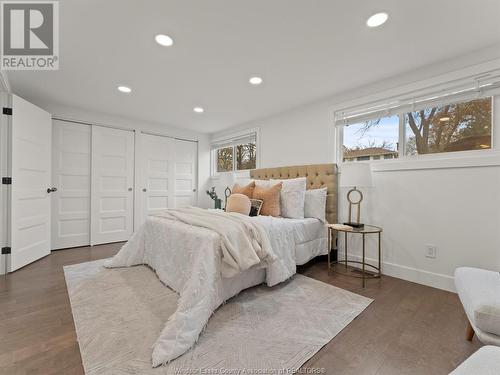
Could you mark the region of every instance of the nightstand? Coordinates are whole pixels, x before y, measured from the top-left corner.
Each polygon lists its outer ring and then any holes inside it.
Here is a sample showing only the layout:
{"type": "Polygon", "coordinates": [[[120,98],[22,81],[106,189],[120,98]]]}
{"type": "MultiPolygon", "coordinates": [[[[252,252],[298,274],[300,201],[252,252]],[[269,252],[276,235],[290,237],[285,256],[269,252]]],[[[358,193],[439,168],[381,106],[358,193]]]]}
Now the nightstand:
{"type": "Polygon", "coordinates": [[[335,224],[327,224],[328,232],[328,248],[330,249],[331,244],[330,242],[334,231],[340,232],[344,232],[344,260],[330,261],[330,252],[328,252],[328,269],[343,274],[354,277],[361,278],[363,289],[365,286],[366,279],[377,278],[381,278],[381,234],[383,229],[377,226],[371,225],[366,225],[362,228],[357,229],[357,228],[348,229],[340,227],[335,224]],[[352,260],[348,260],[348,236],[349,234],[362,236],[362,254],[361,261],[352,260]],[[366,235],[377,235],[378,239],[378,261],[377,266],[366,262],[366,235]],[[361,265],[361,269],[355,268],[348,268],[349,264],[361,265]],[[342,272],[338,269],[340,264],[344,265],[345,272],[342,272]],[[375,272],[365,269],[367,268],[377,271],[375,272]]]}

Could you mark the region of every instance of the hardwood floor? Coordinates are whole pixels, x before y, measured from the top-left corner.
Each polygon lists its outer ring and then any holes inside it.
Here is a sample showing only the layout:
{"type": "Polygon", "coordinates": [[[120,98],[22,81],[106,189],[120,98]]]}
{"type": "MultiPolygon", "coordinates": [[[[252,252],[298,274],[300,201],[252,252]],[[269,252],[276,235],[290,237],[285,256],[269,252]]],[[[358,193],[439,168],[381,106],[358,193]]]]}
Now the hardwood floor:
{"type": "MultiPolygon", "coordinates": [[[[325,368],[327,374],[447,374],[472,353],[481,346],[475,337],[471,343],[465,340],[467,321],[457,295],[386,276],[379,280],[369,280],[365,289],[361,288],[360,280],[327,272],[325,263],[320,262],[300,267],[299,272],[308,276],[371,298],[375,300],[362,314],[305,364],[305,367],[325,368]]],[[[83,371],[62,266],[108,257],[117,252],[122,244],[108,244],[99,246],[60,250],[12,274],[0,277],[0,374],[83,374],[83,371]]]]}

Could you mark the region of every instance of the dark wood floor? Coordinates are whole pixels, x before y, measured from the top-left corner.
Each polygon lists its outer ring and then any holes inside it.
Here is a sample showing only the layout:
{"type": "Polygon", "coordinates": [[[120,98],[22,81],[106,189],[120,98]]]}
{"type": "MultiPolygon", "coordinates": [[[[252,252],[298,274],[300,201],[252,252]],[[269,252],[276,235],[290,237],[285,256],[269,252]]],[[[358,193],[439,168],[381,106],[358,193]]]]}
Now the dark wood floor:
{"type": "MultiPolygon", "coordinates": [[[[370,280],[366,288],[362,289],[359,280],[340,275],[328,274],[325,263],[316,263],[299,268],[301,273],[311,277],[371,298],[375,300],[365,311],[318,353],[306,363],[306,367],[325,368],[328,374],[447,374],[479,347],[480,343],[474,338],[472,343],[465,341],[466,318],[457,296],[450,293],[389,277],[378,280],[370,280]]],[[[24,268],[6,276],[0,276],[0,374],[83,374],[80,356],[62,266],[111,256],[120,248],[120,243],[58,251],[24,268]]]]}

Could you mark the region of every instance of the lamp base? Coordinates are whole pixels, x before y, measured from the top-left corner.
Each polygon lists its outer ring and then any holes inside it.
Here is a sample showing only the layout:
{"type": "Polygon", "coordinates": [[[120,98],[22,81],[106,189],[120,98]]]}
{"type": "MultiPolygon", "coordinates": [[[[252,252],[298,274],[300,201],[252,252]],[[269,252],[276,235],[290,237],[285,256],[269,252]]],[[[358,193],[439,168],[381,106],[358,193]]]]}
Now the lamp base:
{"type": "Polygon", "coordinates": [[[342,224],[347,225],[357,229],[362,229],[364,228],[364,224],[362,223],[350,222],[346,222],[342,224]]]}

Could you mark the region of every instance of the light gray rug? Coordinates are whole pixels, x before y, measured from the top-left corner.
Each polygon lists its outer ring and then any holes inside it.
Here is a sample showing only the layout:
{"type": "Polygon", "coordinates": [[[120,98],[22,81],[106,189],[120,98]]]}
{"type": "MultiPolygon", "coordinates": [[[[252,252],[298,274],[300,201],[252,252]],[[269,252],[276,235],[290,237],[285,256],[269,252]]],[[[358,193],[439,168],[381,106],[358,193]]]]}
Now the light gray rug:
{"type": "Polygon", "coordinates": [[[103,260],[63,267],[64,270],[84,368],[87,375],[108,374],[177,374],[184,375],[199,374],[208,369],[214,374],[221,369],[245,369],[251,371],[261,369],[297,369],[333,338],[370,304],[372,300],[301,275],[295,275],[290,281],[274,287],[260,286],[246,290],[219,308],[212,317],[197,343],[191,350],[165,367],[151,369],[151,348],[169,316],[175,311],[178,295],[161,283],[154,272],[145,266],[117,269],[105,269],[102,265],[103,260]]]}

